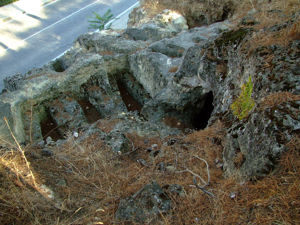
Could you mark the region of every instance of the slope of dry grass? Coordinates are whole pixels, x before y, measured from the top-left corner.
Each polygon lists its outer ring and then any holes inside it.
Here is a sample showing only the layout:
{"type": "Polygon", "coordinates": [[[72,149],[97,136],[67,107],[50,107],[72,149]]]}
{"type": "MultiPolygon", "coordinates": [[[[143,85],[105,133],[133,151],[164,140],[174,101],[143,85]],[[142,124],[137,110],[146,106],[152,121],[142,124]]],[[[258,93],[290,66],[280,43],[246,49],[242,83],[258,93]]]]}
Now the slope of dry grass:
{"type": "MultiPolygon", "coordinates": [[[[134,148],[131,154],[118,156],[111,153],[96,136],[88,137],[84,142],[78,143],[71,136],[67,143],[58,148],[53,147],[54,157],[44,157],[40,155],[40,150],[32,148],[26,150],[38,187],[47,186],[54,192],[54,198],[49,197],[46,192],[34,187],[22,158],[17,151],[8,152],[1,156],[0,169],[0,204],[1,224],[102,224],[119,224],[114,219],[114,214],[121,199],[133,194],[149,182],[155,180],[162,186],[173,184],[178,184],[185,188],[185,197],[168,193],[173,201],[173,210],[164,217],[165,224],[296,224],[300,222],[299,208],[300,204],[300,156],[299,149],[300,139],[296,136],[288,145],[290,150],[283,156],[277,169],[267,178],[253,182],[241,183],[234,179],[225,179],[222,175],[222,138],[225,134],[221,123],[216,124],[202,131],[195,132],[185,137],[174,137],[177,141],[174,145],[164,146],[162,141],[157,138],[148,139],[145,145],[145,139],[134,134],[128,134],[128,138],[132,139],[134,148]],[[209,164],[210,182],[206,190],[212,193],[214,197],[209,196],[193,185],[193,173],[199,175],[206,182],[208,177],[205,163],[196,157],[204,159],[209,164]],[[145,149],[148,145],[156,144],[163,152],[153,159],[145,149]],[[174,166],[175,170],[159,171],[157,165],[162,162],[174,166]],[[145,159],[147,166],[138,163],[137,159],[145,159]]],[[[201,180],[196,180],[202,185],[201,180]]]]}

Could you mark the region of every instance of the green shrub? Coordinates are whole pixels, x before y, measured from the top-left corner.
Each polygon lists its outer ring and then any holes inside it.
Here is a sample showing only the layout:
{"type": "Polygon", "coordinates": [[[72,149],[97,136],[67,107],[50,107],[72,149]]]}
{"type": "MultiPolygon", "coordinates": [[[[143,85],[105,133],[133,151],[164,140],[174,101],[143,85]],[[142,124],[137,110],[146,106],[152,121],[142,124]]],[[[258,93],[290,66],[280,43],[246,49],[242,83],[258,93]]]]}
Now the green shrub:
{"type": "Polygon", "coordinates": [[[0,0],[0,7],[14,2],[18,0],[0,0]]]}
{"type": "Polygon", "coordinates": [[[233,114],[241,120],[248,116],[249,113],[253,108],[255,104],[254,100],[251,97],[253,89],[253,85],[251,77],[249,77],[248,82],[244,84],[243,85],[241,88],[242,91],[239,97],[232,103],[230,107],[233,112],[233,114]]]}
{"type": "Polygon", "coordinates": [[[94,16],[95,17],[88,21],[90,24],[89,29],[98,29],[100,30],[109,29],[109,28],[111,24],[110,24],[106,27],[105,28],[106,23],[110,21],[113,17],[113,13],[112,15],[110,8],[109,10],[107,10],[105,14],[102,16],[95,12],[93,12],[94,16]]]}

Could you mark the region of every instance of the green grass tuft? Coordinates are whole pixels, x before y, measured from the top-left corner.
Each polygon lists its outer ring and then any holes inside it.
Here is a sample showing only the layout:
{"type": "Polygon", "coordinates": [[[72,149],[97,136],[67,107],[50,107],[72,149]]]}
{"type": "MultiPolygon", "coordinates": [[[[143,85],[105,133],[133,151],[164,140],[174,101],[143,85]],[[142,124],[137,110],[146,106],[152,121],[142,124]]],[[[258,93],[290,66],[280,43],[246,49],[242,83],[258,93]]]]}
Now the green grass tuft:
{"type": "Polygon", "coordinates": [[[253,85],[251,77],[250,76],[247,83],[246,83],[241,87],[242,91],[239,97],[232,103],[230,107],[233,112],[233,114],[241,120],[248,116],[249,112],[252,110],[255,105],[255,103],[253,99],[251,97],[253,89],[253,85]]]}

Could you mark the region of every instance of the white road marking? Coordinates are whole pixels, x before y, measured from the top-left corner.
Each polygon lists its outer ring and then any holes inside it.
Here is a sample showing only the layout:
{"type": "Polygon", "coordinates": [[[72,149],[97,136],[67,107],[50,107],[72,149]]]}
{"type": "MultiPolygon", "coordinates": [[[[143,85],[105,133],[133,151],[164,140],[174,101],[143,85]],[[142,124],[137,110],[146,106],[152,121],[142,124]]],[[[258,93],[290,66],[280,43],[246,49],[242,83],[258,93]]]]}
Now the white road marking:
{"type": "Polygon", "coordinates": [[[139,1],[137,2],[121,13],[113,19],[108,22],[105,24],[105,28],[106,28],[111,24],[122,16],[135,7],[139,4],[139,1]]]}
{"type": "Polygon", "coordinates": [[[53,1],[43,5],[43,7],[46,7],[55,3],[60,0],[55,0],[53,1]]]}
{"type": "Polygon", "coordinates": [[[35,36],[44,31],[49,29],[50,28],[63,21],[69,18],[83,10],[97,3],[99,0],[96,1],[76,11],[65,17],[50,25],[37,32],[22,40],[23,41],[25,41],[35,36]]]}
{"type": "MultiPolygon", "coordinates": [[[[113,19],[108,22],[105,24],[105,28],[118,19],[129,11],[135,7],[139,4],[139,1],[137,2],[128,8],[113,19]]],[[[52,61],[54,61],[62,56],[68,51],[71,49],[68,49],[66,50],[51,60],[52,61]]]]}
{"type": "MultiPolygon", "coordinates": [[[[99,0],[96,1],[76,11],[65,17],[50,25],[31,35],[24,39],[23,39],[19,41],[26,41],[31,38],[43,32],[44,31],[49,29],[59,23],[69,18],[83,10],[97,3],[99,0]]],[[[8,47],[3,50],[6,51],[10,49],[9,47],[8,47]]],[[[55,2],[51,3],[50,3],[47,5],[57,2],[56,0],[55,2]]]]}

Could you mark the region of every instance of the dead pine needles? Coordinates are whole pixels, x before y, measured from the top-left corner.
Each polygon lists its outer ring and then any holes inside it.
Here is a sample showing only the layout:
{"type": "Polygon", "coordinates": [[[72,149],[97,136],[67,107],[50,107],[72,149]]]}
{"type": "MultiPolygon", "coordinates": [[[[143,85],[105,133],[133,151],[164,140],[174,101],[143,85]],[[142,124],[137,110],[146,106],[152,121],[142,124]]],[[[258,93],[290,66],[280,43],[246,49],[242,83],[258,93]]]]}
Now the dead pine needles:
{"type": "Polygon", "coordinates": [[[33,186],[36,188],[37,187],[35,178],[33,173],[30,167],[30,164],[25,155],[25,153],[21,146],[17,140],[14,134],[13,133],[11,128],[6,117],[4,117],[4,120],[9,130],[12,137],[13,137],[15,144],[16,142],[17,148],[21,154],[22,157],[25,162],[27,168],[32,180],[33,184],[33,186]]]}

